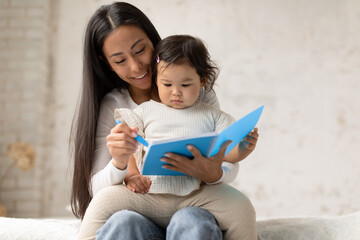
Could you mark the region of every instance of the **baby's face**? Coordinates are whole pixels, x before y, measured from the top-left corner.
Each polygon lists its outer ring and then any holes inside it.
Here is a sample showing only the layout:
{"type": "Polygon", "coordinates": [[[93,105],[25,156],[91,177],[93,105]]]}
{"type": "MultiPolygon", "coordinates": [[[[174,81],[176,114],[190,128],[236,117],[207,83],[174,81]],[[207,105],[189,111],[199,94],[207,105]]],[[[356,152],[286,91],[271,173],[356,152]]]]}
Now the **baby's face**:
{"type": "Polygon", "coordinates": [[[174,108],[181,109],[189,107],[193,105],[197,101],[202,85],[200,78],[195,69],[186,62],[179,64],[173,64],[169,66],[165,67],[167,65],[162,61],[160,61],[157,66],[158,73],[156,81],[157,83],[159,95],[162,103],[166,105],[174,108]]]}

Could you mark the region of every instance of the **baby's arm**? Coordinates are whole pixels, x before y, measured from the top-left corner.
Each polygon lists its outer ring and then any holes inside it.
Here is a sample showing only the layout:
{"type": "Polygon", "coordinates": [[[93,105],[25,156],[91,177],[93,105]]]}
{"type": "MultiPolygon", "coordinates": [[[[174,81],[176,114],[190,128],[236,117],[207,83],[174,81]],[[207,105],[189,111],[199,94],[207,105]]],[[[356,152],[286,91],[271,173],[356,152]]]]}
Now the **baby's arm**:
{"type": "Polygon", "coordinates": [[[224,160],[228,162],[235,163],[240,161],[244,159],[254,150],[259,136],[258,133],[258,129],[256,126],[236,147],[227,155],[226,155],[224,160]]]}
{"type": "Polygon", "coordinates": [[[128,171],[124,180],[128,189],[134,192],[141,193],[147,193],[151,185],[151,181],[147,178],[145,176],[141,175],[136,165],[136,163],[134,155],[132,155],[129,161],[128,167],[128,171]]]}

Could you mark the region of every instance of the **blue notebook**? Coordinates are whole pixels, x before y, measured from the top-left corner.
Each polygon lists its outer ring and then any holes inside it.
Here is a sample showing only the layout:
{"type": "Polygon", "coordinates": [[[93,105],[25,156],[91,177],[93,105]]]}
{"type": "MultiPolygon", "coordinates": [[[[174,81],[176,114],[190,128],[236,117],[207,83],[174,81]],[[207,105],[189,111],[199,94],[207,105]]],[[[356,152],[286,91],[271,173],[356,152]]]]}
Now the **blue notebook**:
{"type": "Polygon", "coordinates": [[[200,135],[160,140],[150,142],[144,157],[144,165],[142,175],[168,175],[172,176],[185,175],[185,174],[175,171],[163,168],[161,167],[165,163],[160,160],[166,152],[170,152],[186,156],[191,159],[192,155],[187,149],[186,146],[190,144],[195,146],[205,157],[210,157],[217,153],[224,142],[228,140],[232,140],[232,142],[227,148],[225,155],[229,153],[238,143],[254,129],[260,117],[264,106],[261,106],[234,123],[220,133],[218,134],[213,132],[200,135]]]}

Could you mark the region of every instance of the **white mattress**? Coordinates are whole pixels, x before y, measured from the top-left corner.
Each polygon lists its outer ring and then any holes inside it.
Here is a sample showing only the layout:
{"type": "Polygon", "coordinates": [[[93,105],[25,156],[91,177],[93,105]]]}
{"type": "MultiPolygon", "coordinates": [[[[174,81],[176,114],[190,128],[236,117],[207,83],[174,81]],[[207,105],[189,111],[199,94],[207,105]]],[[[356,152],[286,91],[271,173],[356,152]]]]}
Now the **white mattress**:
{"type": "MultiPolygon", "coordinates": [[[[360,240],[360,211],[355,213],[347,215],[335,217],[328,217],[324,216],[318,217],[305,217],[287,218],[265,219],[260,219],[257,221],[258,233],[258,240],[321,240],[360,240]]],[[[71,240],[75,239],[81,221],[77,219],[36,219],[14,218],[8,218],[0,217],[0,240],[26,240],[30,239],[43,240],[47,239],[56,240],[71,240]]]]}

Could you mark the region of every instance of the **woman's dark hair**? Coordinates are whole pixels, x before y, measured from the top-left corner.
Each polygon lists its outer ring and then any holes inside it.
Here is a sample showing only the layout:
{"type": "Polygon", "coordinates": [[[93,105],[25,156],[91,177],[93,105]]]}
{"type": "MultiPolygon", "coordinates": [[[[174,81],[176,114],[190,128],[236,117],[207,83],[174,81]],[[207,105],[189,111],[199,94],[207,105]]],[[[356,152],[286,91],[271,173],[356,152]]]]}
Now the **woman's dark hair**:
{"type": "Polygon", "coordinates": [[[213,89],[213,86],[218,75],[219,70],[217,66],[211,59],[207,49],[204,44],[200,39],[187,35],[172,35],[160,41],[155,49],[152,64],[153,81],[156,81],[157,72],[157,64],[158,60],[165,61],[165,68],[173,64],[181,64],[187,61],[191,66],[195,68],[197,72],[200,77],[201,82],[205,82],[205,88],[208,92],[213,89]]]}
{"type": "Polygon", "coordinates": [[[105,38],[115,29],[122,25],[134,25],[140,28],[147,34],[155,48],[161,39],[157,31],[151,22],[142,11],[130,4],[122,2],[116,2],[109,5],[104,5],[99,8],[90,19],[85,32],[83,63],[83,78],[81,95],[71,129],[71,135],[70,148],[74,158],[74,169],[71,198],[71,205],[73,213],[77,217],[83,218],[87,207],[91,200],[91,175],[95,146],[95,137],[101,102],[104,96],[115,88],[120,89],[127,88],[127,83],[118,77],[118,75],[110,69],[103,52],[103,46],[105,38]]]}

